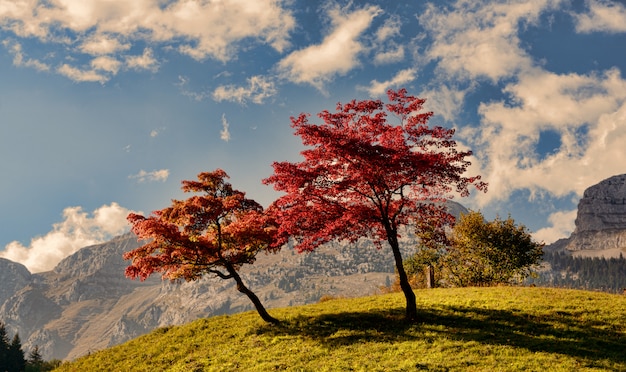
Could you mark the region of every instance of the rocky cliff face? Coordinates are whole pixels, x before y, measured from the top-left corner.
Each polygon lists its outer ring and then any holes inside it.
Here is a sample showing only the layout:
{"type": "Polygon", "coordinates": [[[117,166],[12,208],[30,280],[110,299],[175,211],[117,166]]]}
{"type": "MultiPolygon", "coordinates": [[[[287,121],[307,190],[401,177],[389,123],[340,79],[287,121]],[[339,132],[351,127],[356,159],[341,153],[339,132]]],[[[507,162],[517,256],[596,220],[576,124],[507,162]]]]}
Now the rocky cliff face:
{"type": "Polygon", "coordinates": [[[585,190],[583,197],[579,202],[578,209],[575,234],[579,234],[591,231],[620,230],[626,230],[626,174],[611,177],[585,190]]]}
{"type": "Polygon", "coordinates": [[[569,251],[584,255],[593,255],[602,253],[606,257],[616,257],[622,252],[626,253],[626,174],[611,177],[586,189],[579,203],[577,217],[575,223],[576,227],[570,238],[559,242],[559,245],[569,251]]]}
{"type": "Polygon", "coordinates": [[[22,265],[0,257],[0,304],[4,303],[9,298],[15,293],[28,285],[31,280],[31,275],[27,268],[22,265]]]}

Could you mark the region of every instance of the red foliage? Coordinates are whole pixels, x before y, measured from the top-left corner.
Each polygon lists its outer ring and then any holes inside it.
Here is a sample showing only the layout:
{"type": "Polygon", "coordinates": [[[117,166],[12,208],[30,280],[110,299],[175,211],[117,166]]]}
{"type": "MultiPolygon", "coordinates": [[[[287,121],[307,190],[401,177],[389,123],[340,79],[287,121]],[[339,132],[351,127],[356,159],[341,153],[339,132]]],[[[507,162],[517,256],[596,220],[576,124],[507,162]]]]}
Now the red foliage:
{"type": "Polygon", "coordinates": [[[427,122],[433,112],[419,113],[425,100],[407,95],[405,89],[387,92],[391,103],[385,105],[379,100],[353,101],[344,105],[338,104],[336,113],[324,111],[318,115],[325,123],[310,124],[306,113],[292,119],[292,126],[305,145],[312,147],[301,152],[305,160],[299,163],[279,162],[273,164],[275,174],[263,181],[286,193],[273,204],[280,217],[280,238],[297,237],[299,251],[309,251],[324,243],[334,239],[355,240],[362,236],[368,236],[380,241],[388,240],[387,229],[407,224],[411,219],[419,220],[420,214],[433,212],[423,201],[440,201],[450,197],[454,189],[463,196],[468,195],[468,186],[473,183],[478,189],[486,190],[486,184],[480,181],[480,176],[470,177],[462,176],[470,163],[466,158],[471,155],[471,151],[457,151],[453,138],[454,130],[440,127],[428,127],[427,122]],[[400,118],[399,126],[388,123],[387,112],[400,118]]]}
{"type": "Polygon", "coordinates": [[[149,241],[144,245],[123,255],[125,259],[132,260],[132,264],[126,268],[126,276],[143,280],[155,272],[162,272],[164,278],[194,280],[207,273],[212,273],[224,278],[232,277],[232,270],[237,270],[244,264],[254,263],[256,254],[261,251],[275,251],[280,247],[273,244],[277,229],[272,220],[255,201],[246,198],[244,193],[233,189],[231,185],[223,180],[229,176],[222,170],[200,173],[197,181],[182,181],[184,192],[203,193],[184,200],[172,200],[172,206],[154,212],[148,217],[132,213],[127,217],[132,226],[132,231],[142,240],[149,241]]]}
{"type": "Polygon", "coordinates": [[[442,208],[433,208],[433,203],[452,197],[453,190],[466,197],[469,193],[468,186],[473,185],[480,190],[486,190],[486,184],[480,181],[480,176],[467,177],[463,175],[470,164],[467,158],[471,155],[471,151],[458,151],[453,136],[455,130],[426,124],[433,112],[420,113],[424,100],[407,94],[405,89],[388,92],[389,103],[385,104],[379,100],[352,101],[345,104],[338,103],[336,113],[324,111],[317,115],[323,120],[322,124],[309,124],[307,113],[291,119],[296,134],[308,148],[301,153],[305,160],[299,163],[277,162],[273,164],[274,174],[263,182],[274,185],[275,190],[286,192],[271,207],[280,223],[278,230],[280,242],[284,243],[290,238],[296,238],[298,251],[310,251],[322,244],[335,239],[354,241],[361,237],[369,237],[380,243],[386,240],[391,246],[400,276],[404,272],[398,246],[398,227],[437,215],[444,219],[450,218],[442,208]],[[389,114],[397,117],[399,122],[393,125],[388,119],[389,114]]]}

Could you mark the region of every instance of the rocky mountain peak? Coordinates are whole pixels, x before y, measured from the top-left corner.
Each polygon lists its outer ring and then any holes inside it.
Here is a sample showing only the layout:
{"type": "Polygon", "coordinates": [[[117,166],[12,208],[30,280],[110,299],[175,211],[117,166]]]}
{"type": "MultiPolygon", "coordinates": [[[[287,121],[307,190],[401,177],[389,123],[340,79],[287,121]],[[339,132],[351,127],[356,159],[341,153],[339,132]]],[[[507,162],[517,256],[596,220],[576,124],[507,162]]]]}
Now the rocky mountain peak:
{"type": "Polygon", "coordinates": [[[586,189],[583,196],[578,205],[578,212],[575,224],[576,225],[575,234],[578,234],[589,231],[596,231],[622,229],[626,229],[626,174],[611,177],[601,182],[586,189]]]}
{"type": "Polygon", "coordinates": [[[0,257],[0,304],[3,303],[16,292],[28,285],[31,279],[31,274],[24,265],[0,257]]]}
{"type": "Polygon", "coordinates": [[[577,216],[575,222],[575,230],[568,239],[561,239],[545,249],[561,251],[574,252],[578,255],[585,256],[591,256],[618,257],[626,252],[626,173],[608,178],[586,189],[578,205],[577,216]]]}

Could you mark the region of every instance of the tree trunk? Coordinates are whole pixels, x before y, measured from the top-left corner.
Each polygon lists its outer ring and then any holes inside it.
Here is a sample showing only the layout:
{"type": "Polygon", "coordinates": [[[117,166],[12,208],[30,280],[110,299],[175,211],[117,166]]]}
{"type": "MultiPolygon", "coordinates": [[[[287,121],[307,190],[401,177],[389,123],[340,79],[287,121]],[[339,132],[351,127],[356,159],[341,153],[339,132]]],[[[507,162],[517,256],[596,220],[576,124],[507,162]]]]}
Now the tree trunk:
{"type": "Polygon", "coordinates": [[[279,320],[273,317],[268,313],[258,297],[250,289],[246,287],[238,273],[233,267],[229,266],[227,269],[229,273],[233,277],[237,284],[237,290],[242,293],[246,295],[251,301],[254,305],[258,313],[265,322],[274,324],[278,324],[279,320]]]}
{"type": "Polygon", "coordinates": [[[396,231],[394,231],[390,234],[388,229],[388,241],[392,249],[399,280],[400,286],[406,298],[406,311],[405,316],[408,321],[413,321],[417,320],[417,310],[415,293],[414,293],[408,280],[408,277],[404,268],[396,231]]]}
{"type": "Polygon", "coordinates": [[[426,288],[434,288],[435,286],[434,267],[431,265],[427,265],[424,270],[426,283],[426,288]]]}

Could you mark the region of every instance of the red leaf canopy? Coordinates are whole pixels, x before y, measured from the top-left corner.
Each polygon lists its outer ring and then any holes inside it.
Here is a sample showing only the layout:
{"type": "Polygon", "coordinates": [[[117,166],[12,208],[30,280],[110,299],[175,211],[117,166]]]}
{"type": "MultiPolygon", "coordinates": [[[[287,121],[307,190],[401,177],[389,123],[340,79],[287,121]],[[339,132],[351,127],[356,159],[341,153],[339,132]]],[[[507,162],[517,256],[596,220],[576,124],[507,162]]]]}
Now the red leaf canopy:
{"type": "MultiPolygon", "coordinates": [[[[455,130],[426,124],[433,112],[420,113],[425,100],[409,95],[402,89],[398,91],[388,91],[389,104],[385,104],[379,100],[352,101],[345,104],[338,103],[336,113],[324,111],[318,115],[322,120],[322,124],[311,124],[307,113],[291,119],[295,133],[308,148],[301,153],[305,160],[299,163],[277,162],[273,164],[274,174],[263,182],[273,185],[276,190],[286,192],[271,206],[280,223],[279,236],[284,244],[291,236],[298,239],[298,251],[309,251],[333,239],[354,241],[363,236],[368,236],[379,242],[397,238],[397,228],[413,219],[419,220],[421,213],[433,217],[433,202],[452,197],[452,190],[464,196],[469,194],[468,187],[473,184],[479,189],[486,190],[486,184],[480,181],[480,176],[466,177],[464,173],[469,165],[470,151],[458,151],[453,136],[455,130]],[[390,123],[389,115],[396,117],[397,124],[390,123]]],[[[448,218],[441,208],[441,218],[448,218]]]]}
{"type": "Polygon", "coordinates": [[[242,191],[235,190],[224,180],[229,177],[223,170],[219,169],[213,172],[206,172],[198,174],[198,181],[182,181],[183,192],[201,193],[184,200],[173,200],[171,206],[154,212],[148,217],[132,213],[128,217],[132,230],[140,239],[150,241],[144,245],[124,254],[124,258],[133,262],[126,269],[126,276],[143,280],[155,272],[162,272],[164,278],[194,280],[207,273],[212,273],[224,278],[232,278],[232,270],[237,270],[244,264],[253,263],[258,252],[278,250],[280,246],[274,244],[277,229],[273,221],[254,200],[247,199],[242,191]],[[219,271],[220,267],[226,269],[226,273],[219,271]]]}

